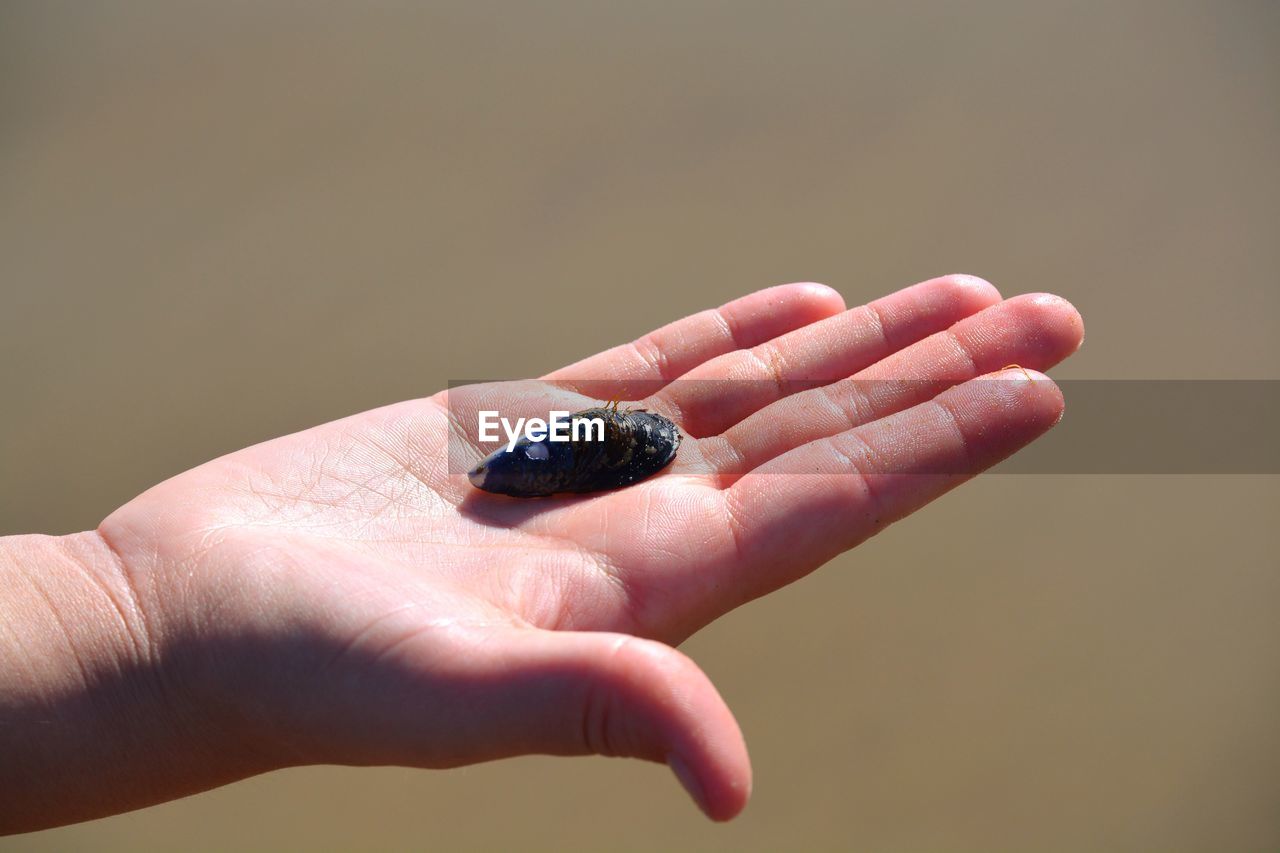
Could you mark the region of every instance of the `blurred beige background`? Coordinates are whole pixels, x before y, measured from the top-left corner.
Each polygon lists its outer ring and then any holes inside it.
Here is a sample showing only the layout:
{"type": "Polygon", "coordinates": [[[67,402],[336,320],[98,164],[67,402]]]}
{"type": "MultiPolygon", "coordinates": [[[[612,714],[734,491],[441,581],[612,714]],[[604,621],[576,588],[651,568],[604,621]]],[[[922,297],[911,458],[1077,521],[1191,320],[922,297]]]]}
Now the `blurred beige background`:
{"type": "MultiPolygon", "coordinates": [[[[83,530],[151,483],[226,451],[378,404],[432,392],[451,379],[535,374],[748,290],[787,280],[824,280],[855,303],[941,272],[980,273],[1005,291],[1053,290],[1084,312],[1089,341],[1058,377],[1279,378],[1280,6],[1267,2],[976,3],[522,2],[5,2],[0,15],[0,533],[83,530]]],[[[727,827],[705,823],[663,768],[621,761],[525,759],[449,772],[317,768],[278,773],[142,812],[0,842],[3,850],[472,849],[1262,850],[1280,848],[1280,484],[1275,477],[996,476],[969,485],[790,589],[732,614],[686,644],[738,713],[753,752],[757,793],[746,814],[727,827]]]]}

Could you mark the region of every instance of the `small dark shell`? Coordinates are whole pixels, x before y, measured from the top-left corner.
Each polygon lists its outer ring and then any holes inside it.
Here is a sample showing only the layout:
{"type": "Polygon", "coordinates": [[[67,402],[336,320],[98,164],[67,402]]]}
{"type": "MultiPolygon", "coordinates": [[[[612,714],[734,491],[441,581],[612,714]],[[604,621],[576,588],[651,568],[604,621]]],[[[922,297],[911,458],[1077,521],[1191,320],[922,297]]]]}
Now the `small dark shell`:
{"type": "Polygon", "coordinates": [[[490,455],[468,474],[469,481],[480,490],[517,497],[536,497],[562,493],[582,493],[616,489],[645,479],[666,467],[676,456],[680,442],[680,432],[673,422],[659,415],[641,411],[618,411],[611,407],[589,409],[569,415],[569,420],[600,418],[604,424],[604,440],[559,441],[519,439],[509,452],[505,446],[490,455]]]}

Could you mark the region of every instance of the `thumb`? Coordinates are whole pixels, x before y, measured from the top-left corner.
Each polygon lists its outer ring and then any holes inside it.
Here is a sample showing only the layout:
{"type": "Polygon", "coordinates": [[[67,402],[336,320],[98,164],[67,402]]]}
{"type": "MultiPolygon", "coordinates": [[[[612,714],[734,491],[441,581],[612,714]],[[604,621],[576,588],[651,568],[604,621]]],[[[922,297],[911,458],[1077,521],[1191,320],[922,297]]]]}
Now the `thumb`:
{"type": "Polygon", "coordinates": [[[465,744],[471,732],[477,747],[494,757],[534,753],[564,755],[592,754],[633,757],[667,763],[703,811],[714,820],[729,820],[742,810],[751,792],[751,771],[744,740],[734,717],[707,677],[688,656],[665,644],[621,634],[512,629],[488,637],[473,652],[465,675],[466,732],[458,732],[465,744]]]}

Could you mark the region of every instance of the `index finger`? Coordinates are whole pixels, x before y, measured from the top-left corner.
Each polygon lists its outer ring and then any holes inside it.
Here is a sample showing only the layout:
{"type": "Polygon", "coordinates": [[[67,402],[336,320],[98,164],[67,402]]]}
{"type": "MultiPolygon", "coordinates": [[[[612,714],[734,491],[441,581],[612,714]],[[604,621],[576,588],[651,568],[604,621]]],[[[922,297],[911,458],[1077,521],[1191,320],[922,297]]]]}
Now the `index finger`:
{"type": "Polygon", "coordinates": [[[736,350],[752,347],[845,311],[842,295],[826,285],[807,282],[778,285],[743,296],[722,306],[685,317],[638,338],[555,371],[543,377],[561,387],[598,399],[640,400],[656,392],[671,381],[711,359],[736,350]]]}

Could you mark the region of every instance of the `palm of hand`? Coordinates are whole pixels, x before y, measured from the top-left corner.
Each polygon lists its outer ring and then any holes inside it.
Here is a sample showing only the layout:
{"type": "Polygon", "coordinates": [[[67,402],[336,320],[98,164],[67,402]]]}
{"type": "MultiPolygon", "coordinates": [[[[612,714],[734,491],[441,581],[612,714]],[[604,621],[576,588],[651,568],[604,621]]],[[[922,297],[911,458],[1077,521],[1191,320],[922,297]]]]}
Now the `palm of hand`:
{"type": "Polygon", "coordinates": [[[707,813],[722,819],[742,809],[751,775],[740,732],[712,685],[693,663],[670,647],[729,609],[799,577],[955,484],[956,477],[925,472],[929,462],[962,457],[975,471],[1007,455],[1052,425],[1062,404],[1050,382],[981,384],[964,381],[1011,361],[1047,368],[1079,346],[1079,316],[1063,301],[1031,296],[1002,303],[988,284],[950,277],[925,283],[847,313],[831,290],[798,284],[753,294],[516,390],[571,411],[594,405],[577,377],[591,377],[594,394],[652,391],[640,404],[673,417],[686,436],[671,468],[633,487],[597,495],[522,501],[478,493],[460,474],[459,456],[477,452],[464,417],[474,405],[462,392],[395,404],[247,449],[163,483],[111,516],[101,529],[128,567],[156,641],[182,662],[185,689],[201,698],[236,696],[222,723],[252,742],[265,767],[314,762],[448,766],[527,752],[621,754],[669,762],[707,813]],[[848,379],[928,379],[874,399],[848,379]],[[674,378],[758,380],[738,385],[666,381],[674,378]],[[796,392],[797,380],[817,380],[823,387],[796,392]],[[925,440],[901,441],[904,429],[925,440]]]}

